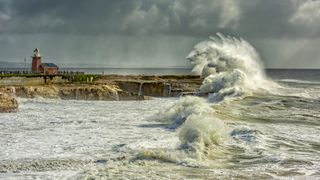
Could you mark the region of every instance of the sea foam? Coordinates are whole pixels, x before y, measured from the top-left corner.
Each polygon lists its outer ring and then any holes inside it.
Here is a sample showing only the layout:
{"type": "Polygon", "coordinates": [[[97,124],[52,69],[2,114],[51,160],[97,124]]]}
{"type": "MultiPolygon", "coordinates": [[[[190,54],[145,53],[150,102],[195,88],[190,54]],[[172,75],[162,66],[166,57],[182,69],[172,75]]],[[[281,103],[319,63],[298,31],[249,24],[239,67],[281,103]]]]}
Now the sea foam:
{"type": "Polygon", "coordinates": [[[227,153],[226,146],[228,139],[232,137],[232,129],[228,128],[223,119],[220,119],[214,107],[217,102],[222,102],[227,98],[231,99],[235,97],[243,97],[259,91],[263,91],[267,92],[273,89],[277,84],[266,78],[261,60],[259,55],[253,47],[245,40],[223,35],[219,33],[216,36],[197,44],[186,58],[194,65],[193,72],[203,77],[204,79],[198,93],[208,95],[207,98],[203,97],[193,97],[195,96],[184,97],[174,104],[156,115],[156,120],[168,123],[169,127],[177,129],[178,134],[181,145],[180,148],[189,154],[193,158],[200,160],[206,160],[214,158],[218,156],[222,153],[227,153]]]}

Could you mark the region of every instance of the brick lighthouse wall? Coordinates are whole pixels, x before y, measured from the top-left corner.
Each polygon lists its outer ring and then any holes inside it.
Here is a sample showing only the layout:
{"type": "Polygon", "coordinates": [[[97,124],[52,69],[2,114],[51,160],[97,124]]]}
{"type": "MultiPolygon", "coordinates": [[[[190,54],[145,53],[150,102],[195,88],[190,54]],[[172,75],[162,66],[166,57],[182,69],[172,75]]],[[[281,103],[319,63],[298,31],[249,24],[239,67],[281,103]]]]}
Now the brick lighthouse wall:
{"type": "Polygon", "coordinates": [[[33,57],[32,64],[32,72],[35,73],[40,73],[41,58],[42,57],[33,57]]]}

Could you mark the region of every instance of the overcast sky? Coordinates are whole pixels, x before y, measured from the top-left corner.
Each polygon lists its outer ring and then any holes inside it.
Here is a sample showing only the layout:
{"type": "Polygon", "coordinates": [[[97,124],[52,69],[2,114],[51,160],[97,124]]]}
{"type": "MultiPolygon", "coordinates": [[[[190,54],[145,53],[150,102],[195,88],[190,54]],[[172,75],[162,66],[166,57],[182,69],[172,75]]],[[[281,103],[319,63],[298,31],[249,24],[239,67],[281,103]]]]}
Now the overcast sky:
{"type": "Polygon", "coordinates": [[[217,32],[238,37],[242,37],[250,42],[259,52],[267,68],[320,68],[320,0],[315,0],[0,0],[0,61],[23,61],[24,57],[30,58],[35,47],[39,47],[45,60],[57,63],[86,64],[94,66],[101,65],[105,67],[148,67],[187,66],[188,62],[184,59],[196,43],[217,32]]]}

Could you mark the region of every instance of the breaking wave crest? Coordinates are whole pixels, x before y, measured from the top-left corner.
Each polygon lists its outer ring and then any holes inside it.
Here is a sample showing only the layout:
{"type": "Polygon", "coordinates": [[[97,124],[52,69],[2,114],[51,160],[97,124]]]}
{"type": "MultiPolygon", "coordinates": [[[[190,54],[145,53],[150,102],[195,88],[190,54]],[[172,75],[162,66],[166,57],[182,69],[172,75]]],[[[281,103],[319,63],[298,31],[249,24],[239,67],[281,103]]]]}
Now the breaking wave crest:
{"type": "Polygon", "coordinates": [[[181,99],[170,107],[164,111],[157,114],[155,120],[167,123],[169,128],[174,128],[178,130],[179,138],[181,144],[181,148],[195,153],[196,158],[201,159],[205,156],[210,155],[214,155],[209,151],[220,149],[219,147],[223,141],[226,137],[226,131],[225,127],[223,123],[220,119],[216,117],[216,113],[209,103],[203,98],[197,97],[193,97],[189,96],[181,99]]]}
{"type": "Polygon", "coordinates": [[[263,67],[259,54],[256,51],[250,44],[250,43],[241,38],[239,39],[217,33],[217,36],[211,38],[197,44],[194,49],[186,58],[194,65],[193,72],[204,77],[205,78],[200,89],[200,93],[204,93],[209,94],[209,99],[212,101],[221,101],[226,97],[237,97],[249,94],[258,90],[269,91],[277,85],[275,83],[267,79],[263,67]]]}

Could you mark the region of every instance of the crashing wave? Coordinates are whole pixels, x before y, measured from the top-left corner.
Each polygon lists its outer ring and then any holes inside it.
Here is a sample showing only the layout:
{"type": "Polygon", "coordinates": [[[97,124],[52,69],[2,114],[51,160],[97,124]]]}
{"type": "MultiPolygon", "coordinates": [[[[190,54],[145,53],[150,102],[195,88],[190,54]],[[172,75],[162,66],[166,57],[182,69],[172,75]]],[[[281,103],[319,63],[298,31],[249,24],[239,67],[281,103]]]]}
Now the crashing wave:
{"type": "Polygon", "coordinates": [[[181,143],[180,149],[185,150],[188,154],[194,158],[199,159],[205,159],[209,156],[211,157],[218,156],[218,154],[224,153],[221,147],[224,141],[227,137],[227,131],[223,123],[220,119],[216,117],[216,114],[210,103],[209,104],[205,98],[188,96],[183,98],[168,108],[156,115],[153,119],[154,120],[162,122],[169,124],[169,128],[176,128],[179,135],[179,139],[181,143]]]}
{"type": "Polygon", "coordinates": [[[260,89],[263,90],[270,90],[274,84],[273,82],[268,80],[264,72],[262,63],[259,55],[253,47],[248,42],[243,39],[239,39],[217,33],[217,37],[210,37],[210,39],[199,43],[195,46],[193,51],[186,58],[194,65],[193,72],[205,78],[200,89],[200,93],[208,93],[211,100],[216,101],[220,101],[227,97],[241,96],[245,94],[249,94],[260,89]]]}
{"type": "MultiPolygon", "coordinates": [[[[184,97],[168,108],[156,115],[156,120],[169,124],[169,127],[177,129],[181,144],[180,149],[190,157],[200,160],[212,159],[228,152],[226,147],[228,143],[228,138],[238,138],[241,140],[248,137],[253,141],[255,134],[253,133],[247,135],[247,131],[240,131],[240,136],[237,131],[230,131],[214,109],[216,102],[222,102],[225,98],[236,97],[242,97],[258,91],[269,91],[277,85],[272,81],[267,79],[263,69],[263,65],[257,52],[246,40],[221,35],[219,32],[216,37],[210,37],[210,39],[197,44],[187,58],[194,66],[193,71],[205,78],[199,90],[201,94],[208,94],[208,99],[199,97],[184,97]]],[[[171,157],[166,155],[160,157],[171,157]]]]}

